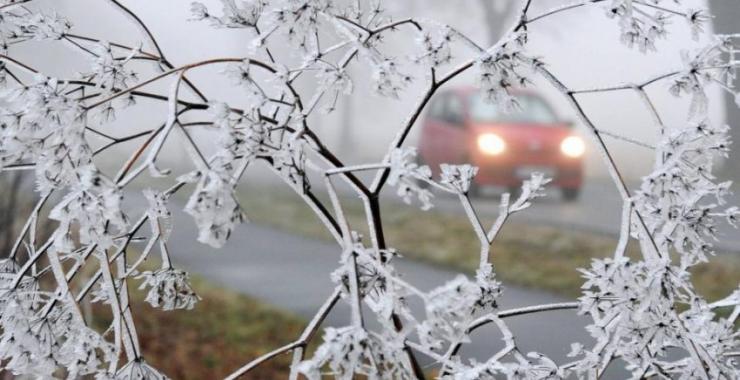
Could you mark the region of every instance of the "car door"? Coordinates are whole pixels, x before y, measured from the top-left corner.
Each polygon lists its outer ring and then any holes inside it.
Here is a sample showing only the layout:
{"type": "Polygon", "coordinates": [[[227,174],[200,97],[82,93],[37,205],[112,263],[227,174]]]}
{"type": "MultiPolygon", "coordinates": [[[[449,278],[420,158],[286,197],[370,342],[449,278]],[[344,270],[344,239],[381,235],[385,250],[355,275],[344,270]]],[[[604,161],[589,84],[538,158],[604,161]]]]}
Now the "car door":
{"type": "Polygon", "coordinates": [[[466,118],[466,106],[463,98],[458,94],[452,93],[446,101],[446,121],[447,131],[445,139],[445,149],[447,152],[446,163],[459,164],[468,163],[469,150],[468,131],[465,124],[466,118]]]}
{"type": "Polygon", "coordinates": [[[432,157],[424,162],[430,166],[435,176],[440,174],[439,164],[454,164],[463,162],[467,156],[465,149],[465,123],[464,104],[458,95],[452,92],[447,92],[440,95],[436,102],[429,125],[429,134],[432,140],[429,146],[430,151],[423,158],[432,157]]]}
{"type": "Polygon", "coordinates": [[[441,163],[444,158],[444,136],[446,131],[445,112],[447,95],[443,93],[433,98],[430,104],[430,108],[425,119],[419,145],[419,149],[420,161],[434,169],[441,163]]]}

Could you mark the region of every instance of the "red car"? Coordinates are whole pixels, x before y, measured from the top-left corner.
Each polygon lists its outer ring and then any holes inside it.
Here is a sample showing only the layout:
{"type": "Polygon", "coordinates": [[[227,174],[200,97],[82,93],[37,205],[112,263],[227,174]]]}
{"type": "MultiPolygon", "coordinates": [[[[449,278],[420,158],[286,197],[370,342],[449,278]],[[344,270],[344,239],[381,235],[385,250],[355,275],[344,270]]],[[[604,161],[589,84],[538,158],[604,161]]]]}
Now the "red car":
{"type": "Polygon", "coordinates": [[[435,175],[439,176],[439,164],[446,163],[460,164],[469,163],[480,168],[471,190],[474,195],[481,186],[493,186],[504,187],[515,193],[523,180],[529,178],[533,172],[541,172],[553,179],[550,185],[560,188],[564,199],[573,200],[578,197],[583,180],[583,158],[585,151],[584,141],[573,133],[571,124],[559,120],[549,103],[541,96],[533,92],[519,90],[514,94],[520,109],[509,113],[502,112],[496,105],[486,102],[477,90],[461,88],[440,93],[432,101],[422,126],[419,148],[419,162],[429,165],[435,175]]]}

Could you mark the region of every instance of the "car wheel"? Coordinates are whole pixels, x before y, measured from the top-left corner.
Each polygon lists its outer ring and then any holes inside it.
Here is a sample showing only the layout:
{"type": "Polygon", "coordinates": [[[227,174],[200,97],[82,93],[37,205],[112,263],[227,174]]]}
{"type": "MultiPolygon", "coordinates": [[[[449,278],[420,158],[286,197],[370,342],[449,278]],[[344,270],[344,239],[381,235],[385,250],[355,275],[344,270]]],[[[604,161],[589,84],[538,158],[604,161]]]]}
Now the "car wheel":
{"type": "Polygon", "coordinates": [[[480,197],[480,186],[474,182],[471,182],[470,186],[467,193],[469,197],[473,198],[477,198],[480,197]]]}
{"type": "Polygon", "coordinates": [[[521,192],[521,187],[519,186],[509,186],[508,188],[507,186],[507,191],[509,194],[512,201],[517,199],[519,196],[521,192]]]}
{"type": "Polygon", "coordinates": [[[574,188],[565,188],[561,189],[562,193],[562,198],[567,201],[573,201],[577,200],[580,194],[580,189],[574,188]]]}

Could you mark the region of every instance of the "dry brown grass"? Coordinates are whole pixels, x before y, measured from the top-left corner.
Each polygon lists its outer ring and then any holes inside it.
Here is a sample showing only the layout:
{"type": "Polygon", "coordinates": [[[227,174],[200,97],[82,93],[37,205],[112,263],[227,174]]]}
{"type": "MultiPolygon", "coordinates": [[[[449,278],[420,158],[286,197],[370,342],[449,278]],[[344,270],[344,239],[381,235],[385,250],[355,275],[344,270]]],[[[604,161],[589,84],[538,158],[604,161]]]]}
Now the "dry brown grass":
{"type": "MultiPolygon", "coordinates": [[[[142,300],[146,294],[141,291],[132,291],[132,309],[145,360],[173,379],[214,379],[223,378],[252,359],[290,342],[300,335],[305,322],[292,315],[230,291],[212,285],[196,277],[192,280],[194,287],[202,299],[193,310],[165,311],[154,309],[142,300]]],[[[286,354],[264,364],[249,374],[249,379],[267,380],[287,378],[291,356],[286,354]]],[[[95,316],[107,315],[103,306],[96,305],[95,316]]]]}

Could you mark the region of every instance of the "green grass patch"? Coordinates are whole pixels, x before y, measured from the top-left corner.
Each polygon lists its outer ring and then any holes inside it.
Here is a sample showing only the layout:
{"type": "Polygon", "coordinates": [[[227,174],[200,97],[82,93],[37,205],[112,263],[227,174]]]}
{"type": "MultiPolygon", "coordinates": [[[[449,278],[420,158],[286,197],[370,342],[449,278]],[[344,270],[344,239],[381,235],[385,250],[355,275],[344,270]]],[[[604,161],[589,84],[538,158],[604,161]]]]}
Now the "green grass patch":
{"type": "MultiPolygon", "coordinates": [[[[581,278],[575,268],[588,267],[592,258],[612,256],[617,243],[614,237],[593,233],[547,226],[526,224],[513,221],[506,224],[492,247],[492,260],[498,275],[505,283],[554,292],[572,297],[580,294],[581,278]]],[[[461,214],[425,211],[397,202],[384,202],[381,210],[387,242],[405,257],[469,273],[473,272],[478,264],[479,245],[467,218],[461,214]]],[[[331,236],[315,215],[297,195],[284,190],[269,188],[244,189],[240,200],[251,221],[308,237],[331,240],[331,236]]],[[[693,271],[693,280],[698,289],[711,300],[726,296],[740,284],[740,259],[733,254],[714,257],[709,263],[697,266],[693,271]]],[[[345,212],[353,228],[366,233],[364,213],[359,199],[344,198],[345,212]]],[[[635,257],[639,254],[636,246],[630,244],[628,255],[635,257]]],[[[490,226],[493,220],[483,220],[484,225],[490,226]]]]}

